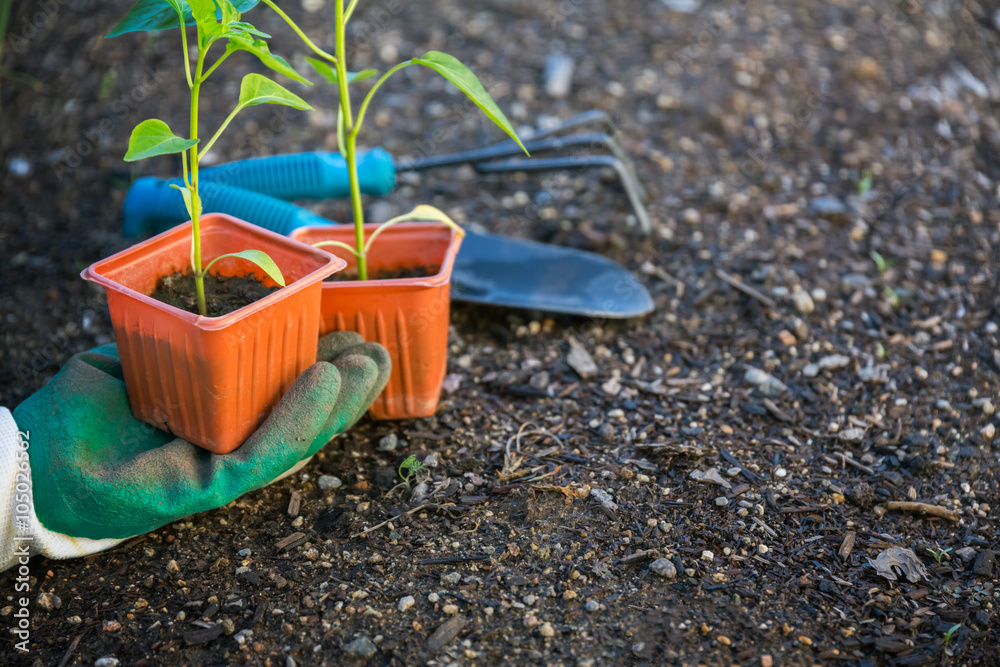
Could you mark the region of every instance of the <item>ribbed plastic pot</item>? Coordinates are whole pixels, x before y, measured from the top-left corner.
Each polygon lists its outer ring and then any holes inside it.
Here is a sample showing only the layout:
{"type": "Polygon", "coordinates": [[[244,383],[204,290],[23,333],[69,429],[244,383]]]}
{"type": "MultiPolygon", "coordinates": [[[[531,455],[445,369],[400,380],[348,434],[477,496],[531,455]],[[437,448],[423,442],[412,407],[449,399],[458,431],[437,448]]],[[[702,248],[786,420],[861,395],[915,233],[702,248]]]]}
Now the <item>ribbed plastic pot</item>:
{"type": "MultiPolygon", "coordinates": [[[[347,266],[344,261],[326,252],[220,213],[201,217],[202,256],[208,260],[227,253],[250,249],[263,250],[278,264],[287,286],[253,303],[220,317],[203,317],[171,306],[149,297],[160,278],[178,271],[190,272],[191,225],[190,221],[96,263],[82,272],[82,278],[104,285],[131,408],[137,418],[220,455],[233,451],[255,431],[299,374],[316,361],[322,279],[347,266]]],[[[253,276],[270,286],[276,285],[259,268],[247,261],[227,257],[214,265],[211,273],[224,276],[253,276]]]]}
{"type": "MultiPolygon", "coordinates": [[[[430,416],[436,411],[447,366],[448,332],[450,309],[450,279],[462,237],[449,228],[437,223],[412,222],[389,227],[376,239],[367,257],[369,274],[421,266],[437,266],[439,271],[430,277],[349,281],[328,281],[323,283],[320,334],[343,330],[356,331],[369,341],[378,342],[389,351],[392,363],[391,375],[386,388],[369,410],[375,419],[404,419],[430,416]]],[[[292,232],[292,238],[308,244],[332,240],[354,245],[354,228],[348,225],[303,227],[292,232]]],[[[350,271],[357,265],[354,257],[335,247],[326,249],[345,258],[350,271]]],[[[379,226],[365,225],[366,238],[379,226]]]]}

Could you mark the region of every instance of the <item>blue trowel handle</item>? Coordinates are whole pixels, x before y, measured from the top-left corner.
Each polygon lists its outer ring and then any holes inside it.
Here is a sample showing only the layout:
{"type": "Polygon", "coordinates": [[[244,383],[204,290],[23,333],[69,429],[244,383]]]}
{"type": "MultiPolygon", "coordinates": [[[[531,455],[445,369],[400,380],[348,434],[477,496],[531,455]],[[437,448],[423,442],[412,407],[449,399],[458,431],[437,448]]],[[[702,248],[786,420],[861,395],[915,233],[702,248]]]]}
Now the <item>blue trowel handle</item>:
{"type": "MultiPolygon", "coordinates": [[[[286,235],[298,227],[313,225],[332,224],[328,220],[296,205],[262,194],[230,186],[207,182],[200,185],[200,193],[205,213],[226,213],[278,233],[286,235]]],[[[190,219],[179,190],[169,187],[170,182],[154,178],[140,178],[132,185],[125,199],[123,230],[124,236],[134,236],[144,232],[160,232],[190,219]]]]}
{"type": "MultiPolygon", "coordinates": [[[[237,187],[272,196],[283,200],[341,198],[350,196],[348,173],[345,157],[337,153],[327,152],[312,152],[247,159],[200,170],[200,183],[211,182],[237,187]]],[[[361,193],[384,197],[394,189],[396,172],[393,157],[382,148],[375,148],[358,155],[357,164],[361,193]]]]}

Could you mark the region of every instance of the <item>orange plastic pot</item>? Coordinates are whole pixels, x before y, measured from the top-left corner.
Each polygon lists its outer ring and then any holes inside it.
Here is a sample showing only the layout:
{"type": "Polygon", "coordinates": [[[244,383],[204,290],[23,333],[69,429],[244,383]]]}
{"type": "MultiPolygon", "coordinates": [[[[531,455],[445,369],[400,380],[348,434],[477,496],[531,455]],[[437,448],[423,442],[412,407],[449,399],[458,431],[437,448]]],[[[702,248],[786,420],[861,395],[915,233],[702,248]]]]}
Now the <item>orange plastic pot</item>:
{"type": "MultiPolygon", "coordinates": [[[[368,275],[418,266],[437,266],[439,271],[430,277],[333,282],[323,282],[320,334],[343,330],[354,330],[370,341],[378,342],[389,351],[392,363],[391,376],[385,389],[372,406],[370,412],[375,419],[400,419],[425,417],[433,414],[439,402],[441,387],[447,368],[448,331],[450,310],[450,283],[455,257],[461,244],[461,235],[438,223],[415,222],[391,226],[378,236],[367,257],[368,275]]],[[[308,244],[332,240],[354,245],[354,228],[348,225],[303,227],[292,232],[292,238],[308,244]]],[[[355,257],[334,246],[325,248],[345,258],[350,270],[356,266],[355,257]]],[[[365,225],[366,238],[379,226],[365,225]]]]}
{"type": "MultiPolygon", "coordinates": [[[[105,287],[130,405],[135,417],[220,455],[235,449],[255,431],[299,374],[316,361],[322,279],[347,265],[335,256],[226,215],[212,214],[201,217],[202,256],[208,260],[223,254],[249,249],[263,250],[279,265],[287,285],[262,299],[220,317],[201,317],[149,297],[160,278],[178,271],[190,272],[191,222],[185,223],[90,266],[80,275],[105,287]]],[[[224,276],[253,276],[269,285],[276,285],[258,267],[244,260],[226,258],[213,265],[212,273],[224,276]]]]}

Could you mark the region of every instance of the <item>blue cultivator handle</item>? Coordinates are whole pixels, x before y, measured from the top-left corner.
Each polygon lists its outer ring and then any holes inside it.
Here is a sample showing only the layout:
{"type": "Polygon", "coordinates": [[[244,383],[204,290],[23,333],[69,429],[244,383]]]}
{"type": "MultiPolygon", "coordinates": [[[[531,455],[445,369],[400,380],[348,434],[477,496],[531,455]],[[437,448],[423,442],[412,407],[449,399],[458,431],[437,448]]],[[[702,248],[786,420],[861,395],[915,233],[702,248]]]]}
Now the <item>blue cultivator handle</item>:
{"type": "MultiPolygon", "coordinates": [[[[278,233],[285,235],[302,226],[332,224],[329,220],[300,207],[264,194],[217,183],[207,182],[199,186],[204,213],[226,213],[278,233]]],[[[171,182],[153,178],[141,178],[134,183],[127,194],[124,206],[123,232],[125,236],[134,236],[144,232],[160,232],[190,219],[179,191],[169,186],[171,182]]]]}
{"type": "MultiPolygon", "coordinates": [[[[210,182],[242,188],[288,201],[307,199],[345,198],[350,196],[349,182],[346,161],[341,154],[329,152],[312,152],[247,159],[200,170],[199,179],[201,183],[210,182]]],[[[396,169],[392,155],[380,148],[375,148],[358,155],[357,162],[360,190],[365,194],[384,197],[395,188],[396,169]]]]}

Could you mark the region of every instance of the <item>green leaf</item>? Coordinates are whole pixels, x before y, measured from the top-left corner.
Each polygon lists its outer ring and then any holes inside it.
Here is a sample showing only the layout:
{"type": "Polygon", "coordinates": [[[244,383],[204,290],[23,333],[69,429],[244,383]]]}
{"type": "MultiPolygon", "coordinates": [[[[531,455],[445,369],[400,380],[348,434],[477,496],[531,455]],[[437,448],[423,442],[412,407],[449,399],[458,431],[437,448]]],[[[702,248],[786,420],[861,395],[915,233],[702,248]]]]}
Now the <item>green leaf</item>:
{"type": "MultiPolygon", "coordinates": [[[[192,221],[195,217],[193,203],[192,192],[188,187],[175,184],[171,184],[170,187],[179,190],[181,193],[189,216],[192,221]]],[[[196,195],[198,202],[198,206],[199,212],[202,208],[200,198],[196,195]]]]}
{"type": "Polygon", "coordinates": [[[240,107],[251,106],[268,103],[280,104],[303,110],[311,110],[312,108],[309,104],[277,83],[259,74],[252,73],[245,76],[241,84],[240,94],[238,103],[240,107]]]}
{"type": "MultiPolygon", "coordinates": [[[[183,13],[186,25],[195,25],[195,20],[192,13],[191,8],[186,0],[139,0],[132,7],[121,22],[106,37],[113,37],[136,31],[159,31],[177,28],[179,23],[178,18],[178,11],[183,13]]],[[[236,0],[232,3],[237,12],[244,13],[257,5],[260,0],[236,0]]],[[[222,10],[217,10],[217,18],[222,18],[222,10]]]]}
{"type": "Polygon", "coordinates": [[[252,53],[258,57],[264,65],[276,72],[305,85],[312,85],[312,83],[297,73],[283,58],[270,53],[267,43],[260,39],[256,39],[251,35],[244,33],[239,33],[230,36],[227,46],[227,54],[241,49],[252,53]]]}
{"type": "Polygon", "coordinates": [[[368,253],[374,241],[383,231],[396,224],[409,221],[439,222],[454,230],[460,237],[465,235],[465,231],[446,214],[438,208],[428,205],[418,205],[409,213],[395,217],[382,223],[370,236],[364,246],[363,252],[368,253]]]}
{"type": "Polygon", "coordinates": [[[286,284],[283,276],[278,266],[265,252],[258,250],[247,250],[239,252],[226,254],[217,257],[211,261],[204,271],[207,273],[209,268],[216,262],[227,257],[235,257],[247,260],[253,263],[259,267],[273,280],[283,288],[286,284]]]}
{"type": "MultiPolygon", "coordinates": [[[[326,61],[319,59],[310,57],[306,57],[306,59],[320,75],[321,75],[329,82],[335,86],[338,84],[338,76],[336,68],[326,61]]],[[[348,72],[348,83],[365,80],[378,75],[378,71],[374,69],[366,69],[359,72],[348,72]]]]}
{"type": "Polygon", "coordinates": [[[144,120],[134,128],[129,141],[129,148],[123,160],[130,162],[159,155],[179,153],[199,143],[197,139],[185,139],[175,135],[164,121],[157,119],[144,120]]]}
{"type": "Polygon", "coordinates": [[[110,38],[134,31],[147,31],[164,30],[178,27],[179,22],[178,15],[184,15],[186,24],[190,18],[190,9],[183,0],[139,0],[130,9],[124,18],[106,37],[110,38]]]}
{"type": "Polygon", "coordinates": [[[223,28],[218,22],[216,13],[217,9],[214,0],[188,0],[197,28],[203,49],[213,41],[222,36],[223,28]]]}
{"type": "Polygon", "coordinates": [[[263,38],[270,38],[270,35],[259,30],[249,23],[237,21],[235,22],[231,22],[228,27],[235,32],[241,32],[256,36],[263,38]]]}
{"type": "Polygon", "coordinates": [[[435,51],[431,51],[418,58],[414,58],[412,62],[426,66],[434,70],[460,89],[497,125],[502,129],[527,153],[514,128],[472,71],[453,56],[435,51]]]}

